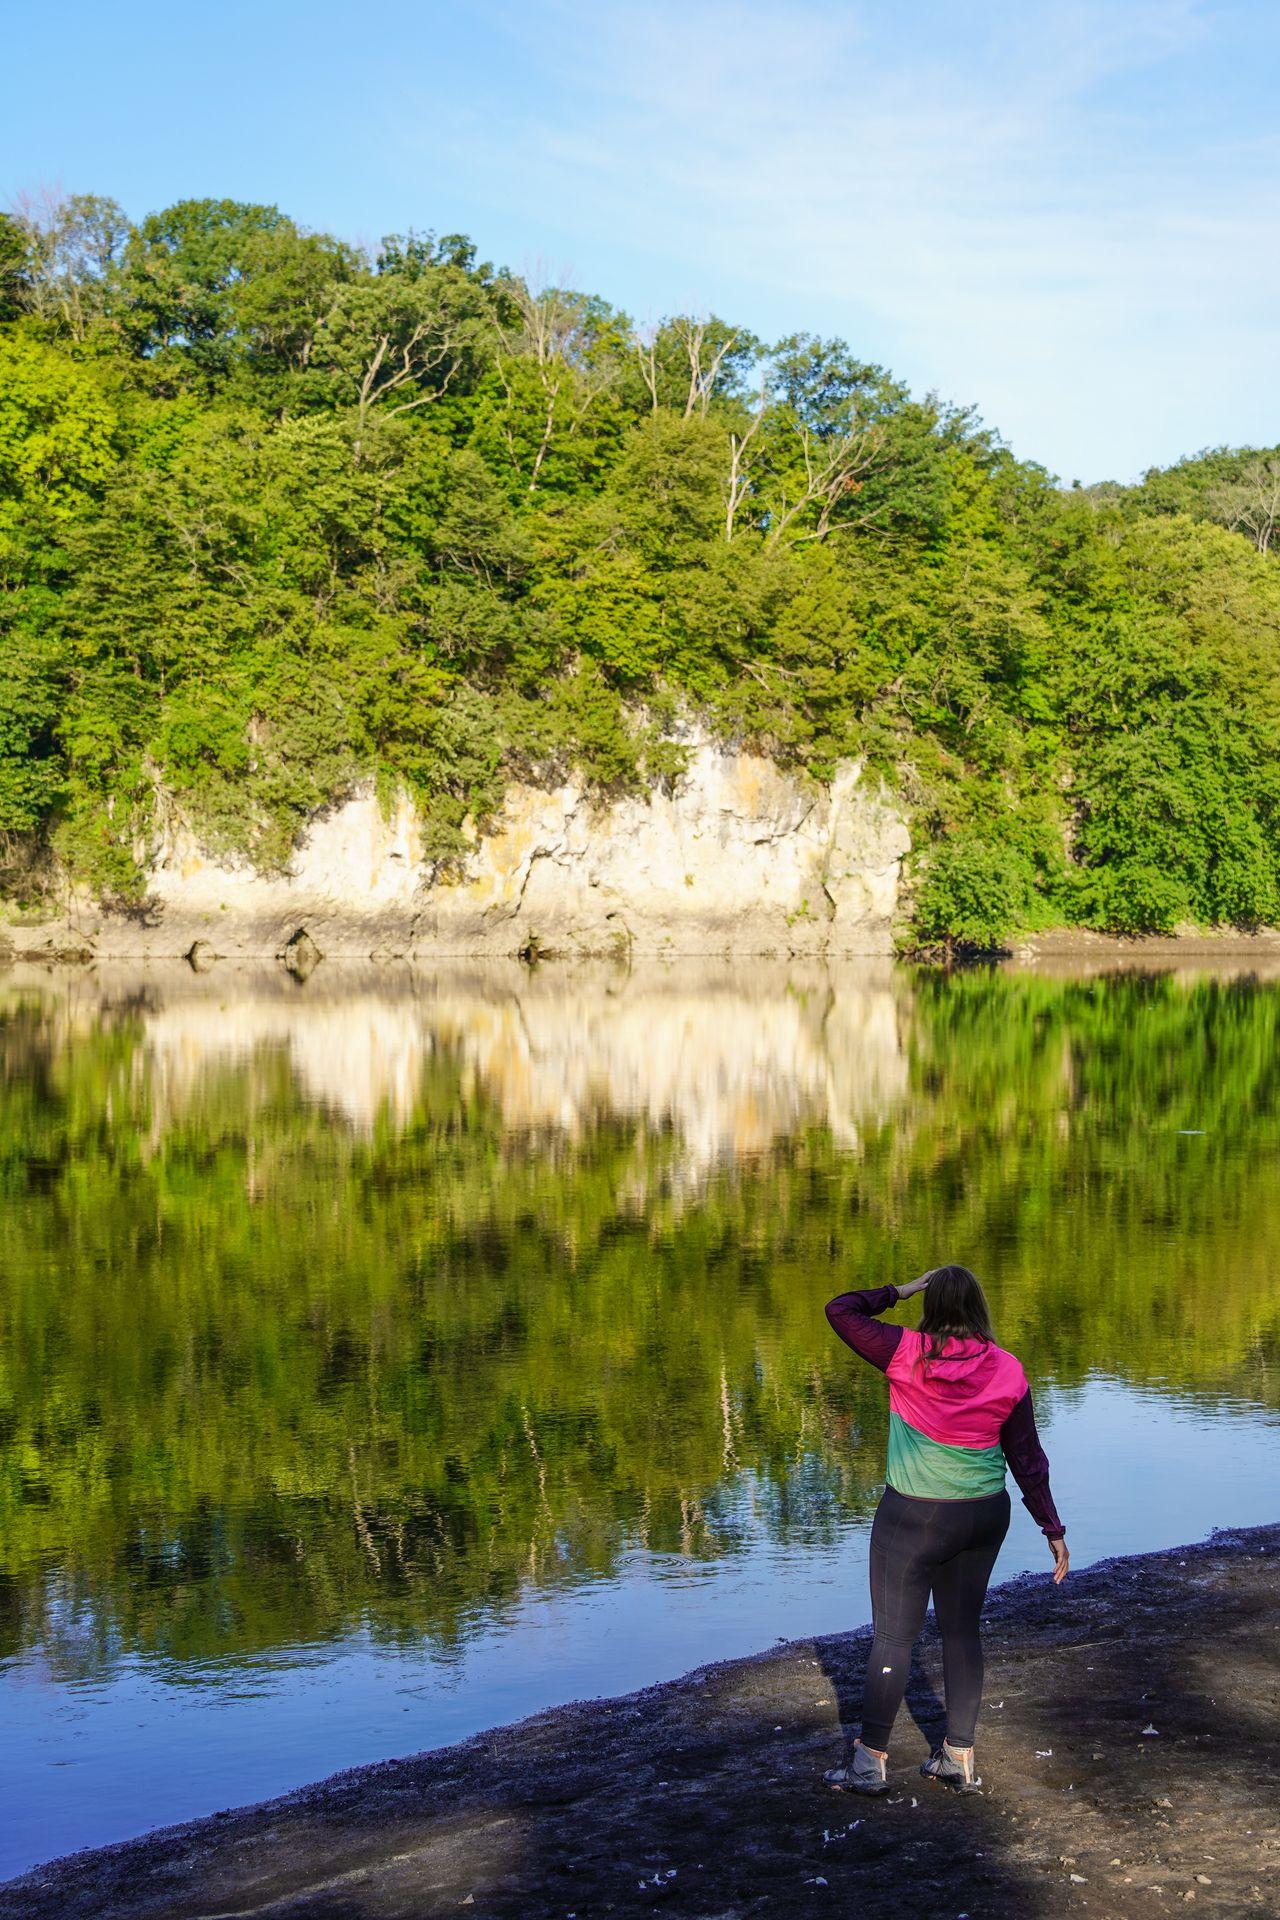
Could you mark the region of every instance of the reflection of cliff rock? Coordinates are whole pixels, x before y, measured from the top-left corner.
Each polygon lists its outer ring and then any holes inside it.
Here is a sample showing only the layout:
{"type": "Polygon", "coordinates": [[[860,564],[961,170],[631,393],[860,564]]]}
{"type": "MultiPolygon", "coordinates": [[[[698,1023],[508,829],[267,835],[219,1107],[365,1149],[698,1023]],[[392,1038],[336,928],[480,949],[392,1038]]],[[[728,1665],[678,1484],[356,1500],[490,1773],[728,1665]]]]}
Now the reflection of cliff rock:
{"type": "Polygon", "coordinates": [[[901,860],[910,842],[900,814],[849,762],[826,788],[783,772],[767,759],[718,749],[703,741],[673,790],[598,805],[573,784],[550,790],[513,786],[489,834],[476,838],[459,876],[444,879],[424,857],[418,817],[404,797],[386,815],[368,791],[315,818],[283,875],[210,856],[181,825],[172,829],[149,874],[149,911],[126,919],[86,908],[72,928],[20,930],[17,944],[27,950],[72,939],[102,954],[182,955],[199,940],[227,956],[283,953],[302,929],[326,955],[511,955],[525,948],[581,954],[636,952],[692,953],[879,954],[888,952],[901,860]]]}
{"type": "Polygon", "coordinates": [[[307,1005],[296,996],[292,999],[223,995],[220,1004],[184,997],[159,1006],[145,1018],[146,1045],[153,1065],[157,1103],[170,1112],[180,1111],[195,1095],[212,1070],[246,1059],[263,1047],[284,1050],[303,1097],[361,1132],[370,1132],[381,1116],[399,1128],[408,1123],[418,1099],[423,1065],[433,1040],[412,1000],[361,994],[307,1005]]]}
{"type": "Polygon", "coordinates": [[[419,1102],[424,1069],[433,1054],[445,1053],[513,1131],[579,1135],[602,1117],[637,1116],[680,1139],[688,1170],[762,1151],[797,1126],[826,1126],[845,1144],[856,1145],[861,1127],[884,1116],[906,1092],[906,1062],[898,1034],[902,983],[884,963],[732,966],[692,961],[683,965],[583,966],[530,971],[505,963],[436,969],[429,977],[397,968],[318,973],[303,987],[271,968],[225,966],[209,977],[176,967],[136,971],[103,967],[90,976],[30,976],[10,989],[11,1000],[37,992],[54,1036],[97,1019],[137,1018],[146,1053],[155,1133],[200,1097],[219,1073],[282,1054],[303,1098],[360,1131],[409,1122],[419,1102]]]}
{"type": "Polygon", "coordinates": [[[898,1038],[898,1003],[885,968],[850,978],[816,969],[809,980],[778,967],[776,975],[749,984],[726,969],[705,968],[642,971],[617,992],[584,992],[571,978],[538,980],[536,991],[484,1002],[460,1000],[442,989],[434,1022],[437,1033],[450,1038],[511,1127],[579,1131],[597,1114],[640,1114],[655,1128],[673,1128],[697,1164],[761,1152],[781,1136],[805,1125],[827,1126],[842,1143],[856,1145],[860,1125],[885,1113],[905,1091],[906,1063],[898,1038]]]}

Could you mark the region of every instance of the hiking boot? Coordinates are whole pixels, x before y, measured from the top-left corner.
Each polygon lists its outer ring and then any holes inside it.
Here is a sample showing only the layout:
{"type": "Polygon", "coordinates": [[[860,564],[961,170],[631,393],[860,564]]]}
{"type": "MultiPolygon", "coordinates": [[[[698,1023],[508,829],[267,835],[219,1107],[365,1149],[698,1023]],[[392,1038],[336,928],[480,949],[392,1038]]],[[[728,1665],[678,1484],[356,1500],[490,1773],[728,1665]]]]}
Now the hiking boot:
{"type": "Polygon", "coordinates": [[[886,1759],[858,1742],[855,1746],[852,1759],[846,1766],[828,1771],[824,1776],[826,1782],[837,1790],[875,1796],[887,1793],[886,1759]]]}
{"type": "Polygon", "coordinates": [[[975,1771],[974,1748],[954,1749],[945,1741],[920,1768],[921,1776],[960,1792],[976,1791],[981,1785],[981,1778],[975,1771]]]}

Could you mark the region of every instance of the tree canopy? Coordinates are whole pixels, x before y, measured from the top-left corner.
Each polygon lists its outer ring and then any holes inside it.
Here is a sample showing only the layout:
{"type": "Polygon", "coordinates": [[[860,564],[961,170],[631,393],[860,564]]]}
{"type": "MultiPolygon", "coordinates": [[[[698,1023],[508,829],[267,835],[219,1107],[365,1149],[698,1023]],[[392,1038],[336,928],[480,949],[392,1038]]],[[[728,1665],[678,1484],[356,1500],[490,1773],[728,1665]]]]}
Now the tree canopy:
{"type": "Polygon", "coordinates": [[[1280,449],[1215,449],[1129,486],[1063,490],[965,411],[917,395],[844,343],[799,332],[772,344],[717,316],[673,315],[646,329],[596,295],[530,282],[481,260],[465,235],[390,235],[373,256],[263,205],[189,199],[134,223],[107,198],[79,195],[25,202],[0,219],[0,829],[9,894],[32,895],[59,869],[122,900],[138,895],[164,795],[215,845],[282,862],[312,810],[369,777],[415,795],[440,863],[460,857],[464,822],[492,814],[508,779],[578,772],[605,790],[677,778],[681,723],[696,722],[820,779],[852,755],[898,792],[915,829],[908,938],[920,945],[989,947],[1016,929],[1068,922],[1121,931],[1169,930],[1184,921],[1251,926],[1280,917],[1280,583],[1274,564],[1280,449]]]}

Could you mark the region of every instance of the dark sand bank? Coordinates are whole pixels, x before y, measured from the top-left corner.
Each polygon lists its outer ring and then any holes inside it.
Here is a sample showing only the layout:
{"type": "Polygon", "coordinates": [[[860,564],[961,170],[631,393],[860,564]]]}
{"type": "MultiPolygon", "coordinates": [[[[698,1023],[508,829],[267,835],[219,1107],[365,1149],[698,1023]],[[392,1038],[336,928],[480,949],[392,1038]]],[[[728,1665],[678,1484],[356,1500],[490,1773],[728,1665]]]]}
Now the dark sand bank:
{"type": "Polygon", "coordinates": [[[345,1916],[350,1920],[446,1914],[592,1920],[603,1914],[919,1916],[999,1920],[1068,1914],[1280,1913],[1280,1526],[1220,1534],[1203,1545],[1101,1564],[1054,1589],[1047,1577],[1022,1577],[993,1594],[988,1613],[988,1701],[979,1748],[985,1791],[965,1800],[928,1786],[914,1772],[936,1723],[937,1645],[930,1639],[895,1741],[895,1790],[886,1802],[857,1801],[826,1788],[821,1773],[842,1758],[841,1720],[856,1716],[867,1632],[789,1645],[626,1698],[559,1709],[444,1751],[352,1772],[283,1799],[68,1859],[0,1887],[0,1920],[77,1920],[77,1916],[345,1916]]]}

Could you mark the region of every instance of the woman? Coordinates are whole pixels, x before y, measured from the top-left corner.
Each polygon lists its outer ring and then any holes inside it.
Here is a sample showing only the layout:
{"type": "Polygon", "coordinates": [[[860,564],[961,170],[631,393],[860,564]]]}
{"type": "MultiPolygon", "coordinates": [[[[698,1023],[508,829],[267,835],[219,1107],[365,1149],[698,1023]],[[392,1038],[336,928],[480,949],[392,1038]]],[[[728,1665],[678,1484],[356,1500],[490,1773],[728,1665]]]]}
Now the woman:
{"type": "Polygon", "coordinates": [[[947,1737],[920,1770],[928,1779],[965,1791],[978,1787],[973,1745],[984,1676],[979,1623],[990,1576],[1010,1521],[1006,1463],[1053,1552],[1056,1584],[1067,1574],[1070,1559],[1050,1490],[1048,1464],[1037,1435],[1030,1391],[1020,1362],[995,1344],[983,1289],[968,1268],[948,1264],[907,1284],[842,1294],[825,1311],[834,1330],[858,1354],[889,1377],[890,1421],[886,1483],[871,1533],[870,1570],[874,1631],[864,1691],[862,1723],[851,1764],[827,1776],[835,1786],[862,1793],[885,1793],[888,1743],[905,1688],[914,1643],[921,1630],[931,1591],[942,1640],[947,1737]],[[925,1295],[919,1330],[877,1322],[876,1316],[920,1291],[925,1295]]]}

